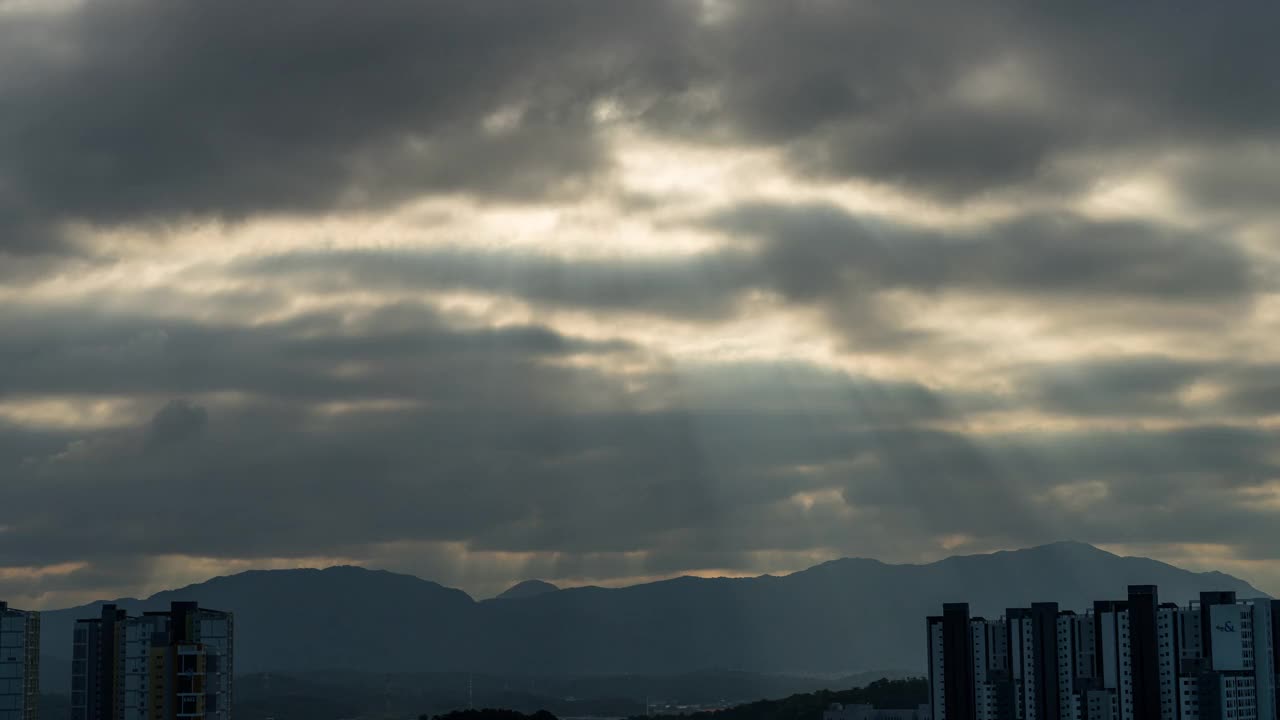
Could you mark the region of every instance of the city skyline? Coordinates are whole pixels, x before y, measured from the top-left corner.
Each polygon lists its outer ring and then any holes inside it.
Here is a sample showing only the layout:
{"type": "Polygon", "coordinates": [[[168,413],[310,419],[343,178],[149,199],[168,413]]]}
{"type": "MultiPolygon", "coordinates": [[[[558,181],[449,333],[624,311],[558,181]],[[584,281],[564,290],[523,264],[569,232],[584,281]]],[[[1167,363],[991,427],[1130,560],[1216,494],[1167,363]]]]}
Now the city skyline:
{"type": "Polygon", "coordinates": [[[1280,601],[1269,598],[1238,598],[1234,591],[1208,590],[1184,607],[1160,600],[1156,585],[1129,585],[1126,600],[1099,600],[1079,612],[1050,601],[1032,603],[1029,608],[1010,608],[997,618],[971,616],[968,602],[944,603],[943,614],[926,618],[931,713],[934,720],[1271,720],[1280,716],[1280,601]]]}

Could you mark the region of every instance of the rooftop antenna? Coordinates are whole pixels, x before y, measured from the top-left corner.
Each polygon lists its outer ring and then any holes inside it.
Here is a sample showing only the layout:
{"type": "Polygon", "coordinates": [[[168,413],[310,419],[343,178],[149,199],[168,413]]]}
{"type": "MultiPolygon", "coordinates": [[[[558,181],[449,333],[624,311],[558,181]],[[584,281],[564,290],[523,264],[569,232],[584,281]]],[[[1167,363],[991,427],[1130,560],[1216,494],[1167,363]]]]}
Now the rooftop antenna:
{"type": "Polygon", "coordinates": [[[468,675],[468,695],[469,709],[474,709],[473,677],[473,676],[470,672],[468,675]]]}

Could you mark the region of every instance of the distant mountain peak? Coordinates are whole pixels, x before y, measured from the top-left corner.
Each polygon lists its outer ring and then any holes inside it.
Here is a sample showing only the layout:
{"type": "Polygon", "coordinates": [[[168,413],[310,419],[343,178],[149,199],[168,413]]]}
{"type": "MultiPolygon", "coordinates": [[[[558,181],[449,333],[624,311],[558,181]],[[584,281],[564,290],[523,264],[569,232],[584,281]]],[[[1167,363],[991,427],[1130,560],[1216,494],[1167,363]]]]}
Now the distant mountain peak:
{"type": "Polygon", "coordinates": [[[1041,544],[1043,545],[1033,546],[1026,549],[1033,550],[1048,548],[1073,549],[1100,551],[1100,549],[1090,543],[1074,540],[1067,539],[1041,544]]]}
{"type": "Polygon", "coordinates": [[[1056,559],[1065,557],[1080,558],[1120,558],[1120,556],[1087,543],[1073,540],[1062,540],[1029,547],[983,552],[976,552],[949,556],[933,564],[961,561],[972,561],[977,562],[1000,558],[1021,558],[1052,557],[1056,559]]]}
{"type": "Polygon", "coordinates": [[[1086,542],[1071,540],[1060,540],[1022,548],[1016,548],[996,552],[1027,553],[1032,553],[1052,551],[1077,551],[1112,554],[1086,542]]]}
{"type": "Polygon", "coordinates": [[[1116,556],[1115,554],[1088,543],[1074,540],[1061,540],[1027,548],[1023,551],[1031,553],[1053,551],[1108,555],[1116,556]]]}
{"type": "Polygon", "coordinates": [[[551,583],[536,579],[530,579],[518,583],[497,596],[493,599],[502,600],[527,598],[559,591],[559,587],[551,583]]]}

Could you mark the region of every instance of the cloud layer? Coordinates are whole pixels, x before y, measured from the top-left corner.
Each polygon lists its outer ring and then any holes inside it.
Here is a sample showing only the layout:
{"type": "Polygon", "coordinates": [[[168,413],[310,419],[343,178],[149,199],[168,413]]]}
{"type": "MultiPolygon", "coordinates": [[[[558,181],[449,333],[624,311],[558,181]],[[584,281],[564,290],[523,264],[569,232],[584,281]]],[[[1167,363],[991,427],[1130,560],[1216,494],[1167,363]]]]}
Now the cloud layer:
{"type": "Polygon", "coordinates": [[[1272,8],[1233,12],[1202,4],[1149,10],[1092,1],[1058,9],[995,1],[934,8],[866,2],[470,2],[462,4],[298,2],[174,5],[154,0],[0,4],[0,425],[0,598],[41,607],[143,591],[241,569],[344,561],[407,570],[488,595],[524,577],[611,584],[676,574],[785,572],[842,554],[906,561],[1070,538],[1240,574],[1271,592],[1280,591],[1280,475],[1274,437],[1280,412],[1278,101],[1272,8]]]}

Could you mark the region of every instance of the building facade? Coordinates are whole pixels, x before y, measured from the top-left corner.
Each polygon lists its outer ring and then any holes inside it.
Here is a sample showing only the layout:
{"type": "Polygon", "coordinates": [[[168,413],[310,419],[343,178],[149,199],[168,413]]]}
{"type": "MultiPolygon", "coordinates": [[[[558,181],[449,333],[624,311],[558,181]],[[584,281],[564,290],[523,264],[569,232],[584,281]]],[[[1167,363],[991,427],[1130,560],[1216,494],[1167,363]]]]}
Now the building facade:
{"type": "Polygon", "coordinates": [[[946,604],[943,615],[927,618],[930,708],[934,717],[949,720],[1280,720],[1280,602],[1267,599],[1238,600],[1232,592],[1203,593],[1187,607],[1159,602],[1157,587],[1146,585],[1130,586],[1126,600],[1101,600],[1082,613],[1059,609],[1055,603],[1036,603],[1028,608],[1010,608],[997,620],[970,616],[967,603],[946,604]],[[956,628],[963,625],[969,629],[963,636],[956,628]]]}
{"type": "Polygon", "coordinates": [[[0,720],[38,720],[39,683],[40,615],[33,611],[24,611],[9,607],[7,602],[0,601],[0,720]]]}
{"type": "Polygon", "coordinates": [[[202,608],[191,602],[173,602],[169,611],[144,613],[141,617],[130,616],[114,605],[104,605],[99,617],[76,621],[73,638],[72,697],[72,720],[230,720],[233,694],[234,623],[232,613],[202,608]]]}

